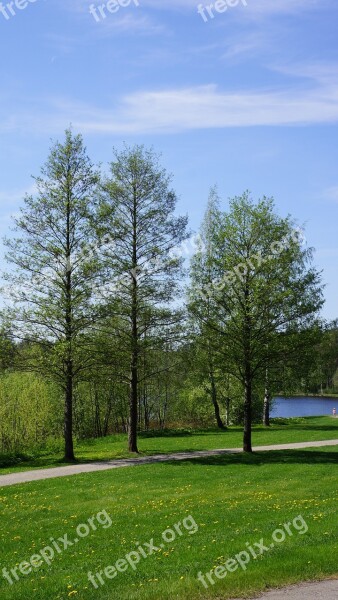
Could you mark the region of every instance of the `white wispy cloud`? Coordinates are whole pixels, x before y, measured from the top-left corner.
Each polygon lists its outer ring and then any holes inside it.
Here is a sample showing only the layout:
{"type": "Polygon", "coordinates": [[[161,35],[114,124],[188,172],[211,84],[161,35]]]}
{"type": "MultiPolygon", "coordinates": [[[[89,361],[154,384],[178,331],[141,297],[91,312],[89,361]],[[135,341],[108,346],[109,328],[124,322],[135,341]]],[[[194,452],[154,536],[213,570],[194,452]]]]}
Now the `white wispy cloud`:
{"type": "MultiPolygon", "coordinates": [[[[242,14],[246,11],[247,14],[255,14],[259,17],[277,14],[294,14],[312,10],[319,7],[331,6],[332,0],[247,0],[247,5],[242,14]]],[[[159,11],[196,11],[198,0],[139,0],[139,9],[146,8],[150,8],[159,11]]],[[[72,2],[65,0],[62,2],[58,1],[59,6],[75,12],[82,13],[87,12],[90,5],[106,4],[103,2],[88,0],[72,0],[72,2]]],[[[201,4],[211,4],[206,0],[201,4]]],[[[131,9],[133,4],[126,8],[131,9]]]]}
{"type": "Polygon", "coordinates": [[[269,32],[258,32],[256,31],[251,33],[247,33],[243,35],[231,37],[228,42],[225,50],[221,55],[222,59],[230,60],[238,58],[249,57],[251,58],[255,55],[264,51],[273,46],[273,36],[269,35],[269,32]]]}
{"type": "MultiPolygon", "coordinates": [[[[328,1],[326,0],[247,0],[247,9],[261,14],[280,13],[293,13],[312,9],[328,1]]],[[[198,2],[194,0],[140,0],[140,5],[153,8],[159,10],[196,9],[198,2]]],[[[93,3],[92,0],[87,0],[88,4],[93,3]]],[[[203,4],[211,4],[207,0],[203,4]]]]}
{"type": "Polygon", "coordinates": [[[331,201],[338,203],[338,185],[334,186],[332,186],[326,189],[323,194],[323,198],[329,199],[331,201]]]}
{"type": "MultiPolygon", "coordinates": [[[[296,67],[307,79],[297,78],[293,87],[288,83],[284,88],[280,85],[273,88],[225,91],[214,84],[157,90],[137,91],[113,101],[111,107],[104,108],[63,99],[40,99],[40,107],[32,102],[30,112],[25,114],[16,113],[3,120],[0,129],[7,131],[19,130],[23,132],[48,130],[52,133],[59,133],[71,122],[75,128],[85,133],[110,134],[174,133],[182,131],[212,128],[295,125],[333,123],[338,122],[338,78],[332,65],[310,66],[296,67]]],[[[289,68],[285,67],[285,73],[290,74],[289,68]]]]}
{"type": "Polygon", "coordinates": [[[265,16],[279,14],[301,14],[317,8],[323,8],[331,4],[333,0],[247,0],[248,6],[246,10],[252,14],[256,14],[258,16],[265,16]]]}
{"type": "MultiPolygon", "coordinates": [[[[103,18],[97,8],[104,5],[106,7],[108,1],[78,0],[54,0],[54,7],[60,10],[66,11],[74,14],[86,21],[92,26],[85,34],[85,39],[89,40],[92,38],[109,36],[112,32],[116,33],[127,34],[155,35],[162,34],[166,29],[166,25],[158,20],[155,16],[144,10],[145,6],[142,0],[136,6],[132,1],[130,5],[126,7],[120,6],[119,10],[115,13],[110,13],[106,8],[102,11],[105,16],[103,18]],[[96,20],[89,10],[91,6],[96,8],[96,20]]],[[[76,38],[77,43],[84,38],[76,38]]]]}
{"type": "Polygon", "coordinates": [[[338,80],[338,67],[336,63],[330,63],[318,60],[317,62],[307,63],[308,64],[300,63],[296,63],[280,65],[274,65],[270,66],[271,69],[285,75],[300,79],[306,79],[315,81],[324,86],[329,85],[333,82],[338,80]]]}

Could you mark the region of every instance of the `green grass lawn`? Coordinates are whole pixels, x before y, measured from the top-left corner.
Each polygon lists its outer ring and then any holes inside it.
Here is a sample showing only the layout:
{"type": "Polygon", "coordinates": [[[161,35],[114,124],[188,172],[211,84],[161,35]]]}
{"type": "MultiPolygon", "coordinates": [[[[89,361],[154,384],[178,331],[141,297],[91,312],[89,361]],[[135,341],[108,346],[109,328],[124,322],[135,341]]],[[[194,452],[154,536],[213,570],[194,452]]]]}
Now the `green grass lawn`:
{"type": "MultiPolygon", "coordinates": [[[[0,489],[0,538],[1,542],[0,600],[66,600],[71,597],[80,600],[170,600],[221,599],[244,597],[267,588],[305,580],[321,579],[337,574],[338,536],[338,453],[336,447],[227,456],[143,466],[38,482],[0,489]],[[48,567],[45,563],[11,585],[1,575],[2,568],[10,569],[26,560],[67,533],[71,542],[77,537],[76,528],[100,511],[107,511],[111,519],[111,527],[99,526],[76,544],[57,554],[48,567]],[[207,589],[196,579],[199,572],[205,573],[252,546],[263,538],[265,546],[270,546],[274,530],[294,521],[300,515],[308,530],[302,535],[294,528],[286,540],[248,562],[246,571],[239,567],[207,589]],[[159,549],[140,561],[135,571],[131,567],[110,579],[104,578],[104,584],[95,589],[88,579],[88,571],[99,572],[149,542],[151,538],[159,549]],[[199,529],[192,528],[193,520],[188,520],[182,534],[160,547],[163,532],[191,516],[199,529]]],[[[292,432],[261,432],[264,442],[297,439],[306,432],[300,430],[292,432]]],[[[202,436],[193,439],[194,445],[181,437],[180,449],[207,447],[213,442],[202,436]]],[[[146,450],[163,450],[158,440],[153,440],[154,446],[147,445],[150,440],[142,440],[146,450]]],[[[214,436],[215,443],[227,437],[214,436]]],[[[167,438],[167,450],[174,449],[167,438]]],[[[321,434],[329,433],[334,437],[335,431],[327,430],[321,434]]],[[[231,431],[231,445],[236,434],[231,431]]]]}
{"type": "MultiPolygon", "coordinates": [[[[193,431],[176,431],[170,432],[141,434],[139,440],[139,448],[141,455],[226,448],[242,447],[242,427],[232,427],[224,432],[217,430],[193,431]]],[[[253,432],[253,444],[258,445],[265,445],[309,441],[317,441],[329,439],[338,439],[338,420],[330,417],[310,417],[284,420],[277,420],[280,424],[273,424],[269,429],[262,426],[255,426],[253,432]]],[[[105,460],[130,457],[127,448],[127,435],[114,435],[104,438],[77,442],[75,448],[77,458],[81,463],[96,460],[105,460]]],[[[62,441],[58,450],[51,453],[42,452],[34,456],[18,460],[0,456],[0,474],[38,468],[58,466],[62,458],[62,441]]]]}

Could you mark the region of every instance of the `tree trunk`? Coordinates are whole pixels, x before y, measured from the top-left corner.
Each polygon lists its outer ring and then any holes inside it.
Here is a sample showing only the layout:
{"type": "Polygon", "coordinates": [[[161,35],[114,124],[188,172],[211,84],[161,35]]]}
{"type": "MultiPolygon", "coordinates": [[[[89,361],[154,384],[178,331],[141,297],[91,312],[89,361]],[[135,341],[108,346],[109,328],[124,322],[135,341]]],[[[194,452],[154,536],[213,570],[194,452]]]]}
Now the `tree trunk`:
{"type": "Polygon", "coordinates": [[[264,426],[269,427],[270,425],[270,397],[267,390],[266,390],[264,399],[263,418],[263,422],[264,426]]]}
{"type": "Polygon", "coordinates": [[[243,448],[244,452],[252,452],[252,387],[251,378],[247,376],[245,382],[245,387],[244,410],[244,425],[243,448]]]}
{"type": "Polygon", "coordinates": [[[248,284],[246,282],[245,293],[245,321],[244,344],[244,371],[245,375],[244,384],[244,424],[243,447],[244,452],[252,452],[252,379],[251,356],[251,327],[250,304],[250,296],[248,284]]]}
{"type": "Polygon", "coordinates": [[[64,431],[65,451],[64,460],[68,462],[74,462],[75,460],[73,441],[73,385],[72,366],[71,362],[67,367],[67,381],[65,393],[65,402],[64,425],[64,431]]]}
{"type": "Polygon", "coordinates": [[[129,452],[133,452],[138,453],[137,440],[138,418],[138,342],[138,300],[137,277],[137,209],[136,207],[137,203],[136,190],[134,190],[133,232],[132,267],[131,275],[132,279],[131,316],[131,341],[132,345],[131,360],[130,398],[129,403],[130,414],[129,415],[129,423],[128,440],[129,452]]]}
{"type": "Polygon", "coordinates": [[[267,369],[266,371],[265,393],[264,401],[263,414],[263,425],[267,427],[271,426],[270,425],[270,403],[269,382],[269,374],[267,369]]]}
{"type": "Polygon", "coordinates": [[[66,275],[66,312],[65,316],[66,324],[66,341],[67,345],[66,368],[65,410],[64,419],[65,461],[75,461],[73,442],[73,387],[74,383],[73,362],[73,348],[72,344],[73,338],[72,315],[72,279],[71,256],[71,227],[70,223],[71,203],[71,195],[68,189],[67,206],[67,231],[66,250],[67,254],[66,275]]]}
{"type": "Polygon", "coordinates": [[[108,434],[109,422],[111,414],[112,409],[112,405],[111,400],[109,397],[108,403],[106,409],[104,420],[103,433],[103,437],[106,437],[108,434]]]}
{"type": "Polygon", "coordinates": [[[220,411],[218,402],[217,397],[217,392],[214,373],[214,367],[211,347],[210,340],[208,340],[208,350],[209,372],[209,378],[211,387],[210,391],[217,425],[220,429],[224,430],[225,428],[220,415],[220,411]]]}
{"type": "Polygon", "coordinates": [[[95,435],[98,439],[102,437],[102,432],[101,415],[99,399],[97,390],[96,385],[94,391],[95,412],[95,435]]]}
{"type": "Polygon", "coordinates": [[[168,383],[166,379],[165,386],[165,397],[164,404],[161,412],[161,407],[159,412],[160,416],[160,426],[161,430],[165,430],[167,412],[169,403],[168,383]]]}
{"type": "Polygon", "coordinates": [[[226,426],[228,427],[230,424],[230,403],[231,401],[229,397],[227,395],[226,400],[226,426]]]}
{"type": "Polygon", "coordinates": [[[224,430],[225,428],[220,415],[220,410],[219,405],[217,399],[217,392],[214,377],[213,372],[210,372],[211,392],[212,401],[214,409],[215,415],[216,420],[218,428],[224,430]]]}
{"type": "Polygon", "coordinates": [[[131,373],[130,392],[130,406],[128,440],[129,452],[133,452],[138,453],[137,440],[138,416],[138,395],[137,356],[133,353],[131,373]]]}
{"type": "Polygon", "coordinates": [[[138,453],[137,441],[138,421],[138,413],[139,415],[138,406],[138,335],[137,320],[136,297],[136,281],[134,280],[135,287],[132,311],[132,345],[131,368],[130,386],[129,409],[128,445],[129,449],[129,452],[133,452],[138,453]]]}

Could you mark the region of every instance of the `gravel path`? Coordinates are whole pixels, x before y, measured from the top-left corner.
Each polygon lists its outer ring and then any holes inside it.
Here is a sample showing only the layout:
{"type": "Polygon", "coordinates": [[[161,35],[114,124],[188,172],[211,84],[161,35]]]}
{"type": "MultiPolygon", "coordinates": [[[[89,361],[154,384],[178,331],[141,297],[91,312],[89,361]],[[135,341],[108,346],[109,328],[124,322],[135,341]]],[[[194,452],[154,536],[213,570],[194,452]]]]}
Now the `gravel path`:
{"type": "Polygon", "coordinates": [[[307,583],[282,589],[269,591],[255,600],[337,600],[338,596],[338,579],[335,580],[331,580],[313,583],[307,583]]]}
{"type": "MultiPolygon", "coordinates": [[[[84,473],[88,473],[126,467],[148,464],[172,461],[179,461],[197,458],[204,458],[228,454],[242,453],[242,449],[238,448],[224,449],[201,451],[185,452],[162,455],[155,455],[147,457],[138,457],[130,459],[124,459],[77,464],[66,466],[18,472],[0,476],[0,487],[47,479],[70,476],[84,473]]],[[[332,440],[318,441],[254,447],[253,451],[287,450],[338,445],[338,440],[332,440]]],[[[338,600],[338,594],[335,599],[338,600]]]]}

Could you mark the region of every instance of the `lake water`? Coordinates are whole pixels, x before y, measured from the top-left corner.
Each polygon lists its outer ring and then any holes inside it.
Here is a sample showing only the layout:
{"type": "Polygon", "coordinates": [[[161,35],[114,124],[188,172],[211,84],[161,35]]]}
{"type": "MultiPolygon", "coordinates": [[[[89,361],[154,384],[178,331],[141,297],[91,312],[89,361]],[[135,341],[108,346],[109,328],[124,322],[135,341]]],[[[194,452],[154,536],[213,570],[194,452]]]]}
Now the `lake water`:
{"type": "Polygon", "coordinates": [[[295,417],[318,416],[332,415],[333,408],[336,408],[338,415],[338,399],[305,397],[285,398],[278,397],[274,399],[274,406],[271,412],[271,417],[277,417],[286,418],[295,417]]]}

